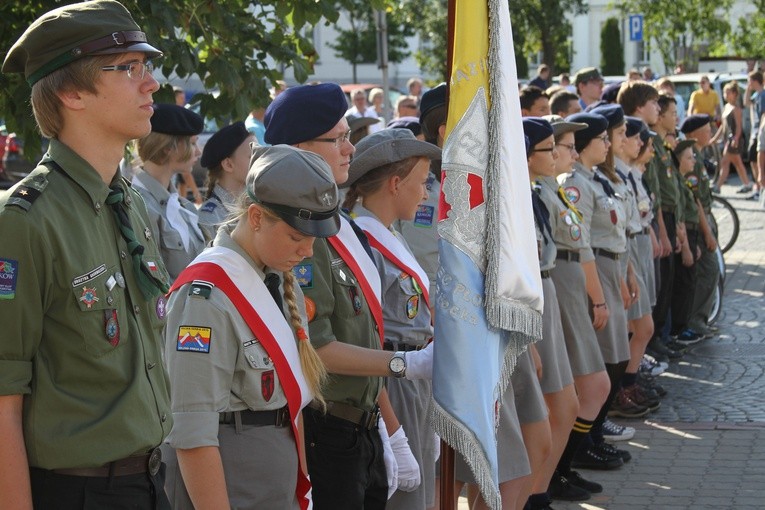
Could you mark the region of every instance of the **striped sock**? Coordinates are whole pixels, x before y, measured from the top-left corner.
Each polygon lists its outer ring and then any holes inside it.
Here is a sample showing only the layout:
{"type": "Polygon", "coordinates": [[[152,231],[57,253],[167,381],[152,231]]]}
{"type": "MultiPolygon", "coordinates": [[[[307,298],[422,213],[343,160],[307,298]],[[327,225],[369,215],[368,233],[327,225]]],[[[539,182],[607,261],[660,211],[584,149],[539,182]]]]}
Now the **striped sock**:
{"type": "Polygon", "coordinates": [[[593,426],[594,421],[577,417],[571,432],[566,446],[557,466],[558,471],[565,476],[570,472],[570,466],[573,458],[579,449],[582,443],[589,433],[593,426]]]}

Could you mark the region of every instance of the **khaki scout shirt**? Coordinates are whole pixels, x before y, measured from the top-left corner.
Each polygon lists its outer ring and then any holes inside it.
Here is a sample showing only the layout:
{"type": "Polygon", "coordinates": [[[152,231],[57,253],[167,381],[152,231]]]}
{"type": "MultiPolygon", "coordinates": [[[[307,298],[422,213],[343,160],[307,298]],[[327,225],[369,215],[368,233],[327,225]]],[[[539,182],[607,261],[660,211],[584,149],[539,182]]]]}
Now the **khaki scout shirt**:
{"type": "Polygon", "coordinates": [[[708,214],[711,212],[712,195],[709,176],[705,167],[703,154],[695,147],[692,148],[696,160],[692,174],[696,176],[698,179],[697,183],[689,182],[694,193],[700,200],[704,211],[708,214]]]}
{"type": "MultiPolygon", "coordinates": [[[[303,293],[315,306],[315,313],[313,319],[309,314],[309,335],[312,343],[317,349],[333,341],[338,341],[349,344],[372,349],[381,349],[381,341],[372,315],[361,288],[354,275],[343,260],[326,239],[316,238],[313,248],[313,257],[306,259],[295,268],[297,274],[305,274],[299,280],[303,293]]],[[[340,402],[370,411],[374,408],[383,385],[383,377],[352,376],[331,374],[324,390],[325,400],[340,402]]]]}
{"type": "MultiPolygon", "coordinates": [[[[572,211],[558,194],[563,191],[554,177],[542,177],[538,180],[541,189],[540,196],[547,207],[550,214],[550,221],[555,245],[559,249],[577,252],[586,246],[584,240],[583,229],[588,228],[583,222],[579,215],[572,211]]],[[[549,269],[555,266],[554,259],[548,268],[540,263],[540,269],[549,269]]]]}
{"type": "MultiPolygon", "coordinates": [[[[133,264],[110,207],[104,203],[110,190],[91,166],[59,141],[53,139],[43,162],[54,160],[64,171],[39,166],[17,186],[0,195],[0,264],[3,277],[0,281],[0,395],[24,394],[23,425],[29,465],[49,469],[100,466],[114,460],[145,452],[160,444],[171,429],[168,379],[162,363],[162,330],[165,314],[164,296],[145,299],[136,282],[133,264]]],[[[124,179],[117,177],[111,182],[125,189],[125,207],[137,237],[145,249],[143,258],[163,281],[169,280],[150,231],[148,215],[139,194],[124,179]]]]}
{"type": "MultiPolygon", "coordinates": [[[[189,292],[195,284],[187,283],[170,295],[165,341],[165,354],[171,383],[174,424],[168,442],[173,447],[186,449],[204,446],[218,446],[219,412],[250,410],[258,411],[274,410],[286,406],[287,400],[273,362],[265,349],[226,294],[217,287],[207,288],[208,293],[189,292]],[[208,339],[208,351],[178,349],[178,345],[183,335],[199,333],[208,339]]],[[[218,231],[214,244],[233,250],[251,265],[261,279],[265,279],[265,273],[231,237],[225,228],[218,231]]],[[[296,302],[304,317],[302,292],[296,288],[296,302]]],[[[287,303],[283,301],[283,313],[288,317],[287,303]]]]}

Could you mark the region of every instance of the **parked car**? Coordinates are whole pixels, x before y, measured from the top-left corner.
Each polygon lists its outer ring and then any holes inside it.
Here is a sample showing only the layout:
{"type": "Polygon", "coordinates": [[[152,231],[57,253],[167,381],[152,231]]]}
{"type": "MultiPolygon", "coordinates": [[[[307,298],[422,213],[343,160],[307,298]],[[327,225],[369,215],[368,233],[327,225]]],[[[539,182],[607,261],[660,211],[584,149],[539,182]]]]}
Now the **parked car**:
{"type": "Polygon", "coordinates": [[[721,110],[724,105],[723,87],[732,80],[736,80],[739,84],[742,94],[746,88],[747,80],[747,75],[744,73],[692,73],[666,76],[675,86],[676,92],[684,99],[686,106],[689,104],[690,95],[699,88],[699,83],[702,76],[707,76],[713,89],[717,94],[720,100],[720,104],[721,110]]]}

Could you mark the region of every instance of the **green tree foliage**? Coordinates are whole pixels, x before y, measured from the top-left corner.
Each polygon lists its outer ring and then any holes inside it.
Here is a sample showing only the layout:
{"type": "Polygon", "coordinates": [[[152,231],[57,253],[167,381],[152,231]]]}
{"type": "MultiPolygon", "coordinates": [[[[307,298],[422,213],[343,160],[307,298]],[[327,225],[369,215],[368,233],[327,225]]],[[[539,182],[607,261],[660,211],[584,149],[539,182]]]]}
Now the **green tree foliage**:
{"type": "Polygon", "coordinates": [[[523,29],[525,37],[524,49],[527,55],[542,52],[542,61],[552,68],[554,73],[556,69],[570,69],[569,40],[572,34],[572,26],[565,16],[573,14],[583,14],[587,12],[587,6],[584,0],[508,0],[515,38],[519,37],[519,29],[523,29]]]}
{"type": "Polygon", "coordinates": [[[719,55],[733,54],[747,58],[756,59],[761,59],[765,57],[765,45],[762,44],[765,39],[765,0],[754,0],[752,3],[755,8],[753,16],[743,16],[739,18],[736,29],[730,35],[730,51],[726,45],[720,45],[720,50],[716,52],[719,55]]]}
{"type": "MultiPolygon", "coordinates": [[[[377,34],[377,28],[375,18],[375,11],[367,0],[349,0],[345,9],[341,12],[341,16],[348,21],[349,29],[338,29],[339,35],[334,43],[328,43],[328,46],[335,50],[335,56],[348,62],[352,65],[353,83],[357,82],[357,64],[373,63],[378,61],[377,34]]],[[[395,5],[389,5],[386,10],[388,60],[395,63],[403,61],[409,55],[407,38],[415,33],[411,25],[406,22],[407,18],[405,11],[395,5]]]]}
{"type": "Polygon", "coordinates": [[[393,0],[394,8],[401,13],[403,23],[411,27],[420,38],[421,46],[414,55],[419,67],[425,74],[437,76],[434,84],[447,80],[447,58],[448,38],[447,0],[393,0]]]}
{"type": "Polygon", "coordinates": [[[600,43],[601,57],[601,72],[605,75],[623,75],[625,70],[624,52],[618,19],[613,17],[607,19],[601,31],[601,39],[600,43]]]}
{"type": "MultiPolygon", "coordinates": [[[[308,0],[262,0],[254,3],[249,0],[122,0],[147,35],[149,41],[166,54],[157,64],[166,78],[174,73],[182,79],[194,73],[200,76],[207,91],[217,90],[218,94],[202,93],[192,98],[201,104],[201,114],[219,119],[242,118],[255,106],[264,106],[268,101],[268,89],[274,81],[283,77],[282,69],[290,68],[296,81],[304,82],[312,71],[315,51],[305,29],[322,21],[329,23],[337,20],[339,7],[347,6],[351,0],[322,1],[308,0]]],[[[20,75],[0,75],[0,113],[11,130],[21,133],[29,153],[34,153],[40,137],[36,135],[29,100],[30,88],[20,75]]],[[[41,14],[61,5],[60,0],[36,0],[29,2],[0,2],[0,58],[4,58],[6,53],[24,30],[41,14]]],[[[166,85],[155,97],[155,101],[172,102],[172,89],[166,85]]],[[[370,0],[370,5],[381,7],[385,0],[370,0]]]]}
{"type": "Polygon", "coordinates": [[[716,0],[712,2],[705,0],[623,0],[620,4],[620,9],[625,15],[639,13],[644,16],[644,37],[651,40],[662,56],[666,69],[673,69],[678,61],[683,61],[690,72],[698,67],[699,54],[703,45],[714,46],[723,42],[730,29],[730,24],[725,20],[734,0],[716,0]]]}

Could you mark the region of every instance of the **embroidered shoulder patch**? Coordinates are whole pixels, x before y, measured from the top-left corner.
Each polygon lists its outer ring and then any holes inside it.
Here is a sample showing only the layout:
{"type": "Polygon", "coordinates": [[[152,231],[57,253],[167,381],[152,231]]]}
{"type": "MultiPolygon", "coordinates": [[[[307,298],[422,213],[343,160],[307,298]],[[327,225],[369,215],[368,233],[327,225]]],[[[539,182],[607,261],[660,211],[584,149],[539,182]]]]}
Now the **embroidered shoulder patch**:
{"type": "Polygon", "coordinates": [[[17,282],[19,263],[15,260],[0,258],[0,300],[11,300],[15,298],[15,293],[17,282]]]}
{"type": "Polygon", "coordinates": [[[212,290],[214,285],[208,282],[203,281],[199,280],[194,280],[189,289],[188,296],[198,297],[206,299],[209,299],[212,290]]]}
{"type": "Polygon", "coordinates": [[[580,192],[577,187],[572,186],[564,188],[564,191],[569,201],[573,203],[577,203],[580,198],[580,192]]]}
{"type": "Polygon", "coordinates": [[[184,325],[179,327],[176,350],[179,351],[185,351],[209,353],[211,345],[211,328],[184,325]]]}
{"type": "Polygon", "coordinates": [[[29,211],[33,204],[40,196],[49,183],[45,175],[39,174],[33,177],[24,179],[12,192],[7,201],[7,205],[17,206],[25,211],[29,211]]]}
{"type": "Polygon", "coordinates": [[[312,263],[304,263],[296,265],[293,269],[293,273],[298,283],[301,288],[312,288],[313,284],[313,272],[312,263]]]}
{"type": "Polygon", "coordinates": [[[426,205],[419,205],[414,220],[414,226],[422,228],[430,228],[433,226],[434,212],[434,207],[426,205]]]}

